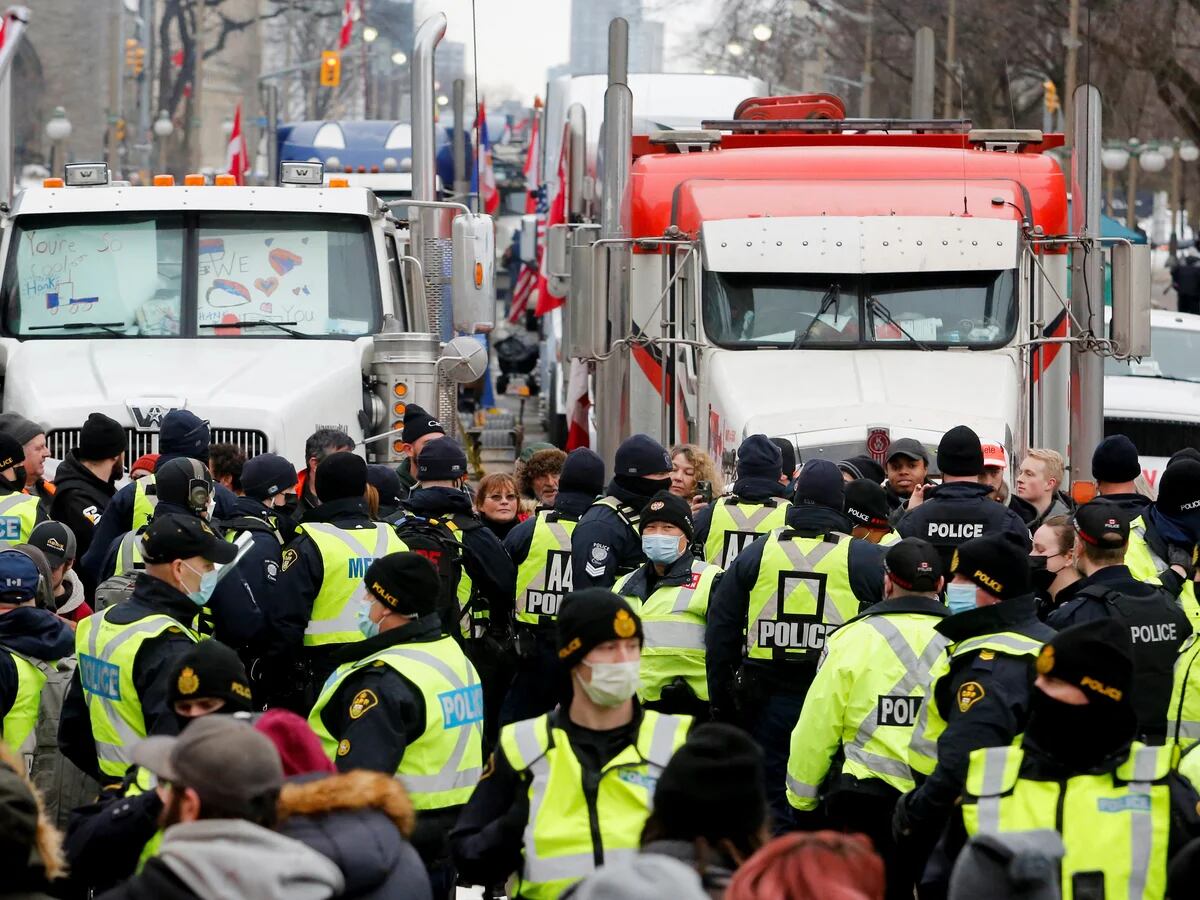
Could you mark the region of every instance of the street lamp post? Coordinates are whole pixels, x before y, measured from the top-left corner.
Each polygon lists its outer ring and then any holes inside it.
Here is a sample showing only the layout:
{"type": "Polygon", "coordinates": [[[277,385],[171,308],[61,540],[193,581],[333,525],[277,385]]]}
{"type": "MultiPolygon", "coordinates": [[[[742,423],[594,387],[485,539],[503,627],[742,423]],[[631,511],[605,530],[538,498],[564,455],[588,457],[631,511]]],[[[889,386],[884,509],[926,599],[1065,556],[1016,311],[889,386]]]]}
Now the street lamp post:
{"type": "Polygon", "coordinates": [[[166,172],[166,150],[167,140],[174,131],[174,126],[170,118],[165,110],[160,110],[157,118],[153,124],[153,131],[159,142],[159,173],[166,172]]]}
{"type": "Polygon", "coordinates": [[[66,116],[65,109],[60,106],[55,108],[51,118],[47,122],[45,128],[45,134],[51,142],[51,151],[50,170],[53,175],[56,163],[65,163],[64,150],[64,142],[69,138],[72,131],[72,124],[66,116]]]}
{"type": "Polygon", "coordinates": [[[1123,146],[1114,146],[1103,148],[1101,155],[1102,164],[1107,173],[1106,190],[1106,200],[1108,215],[1112,216],[1114,212],[1115,172],[1124,170],[1128,163],[1130,156],[1129,151],[1123,146]]]}

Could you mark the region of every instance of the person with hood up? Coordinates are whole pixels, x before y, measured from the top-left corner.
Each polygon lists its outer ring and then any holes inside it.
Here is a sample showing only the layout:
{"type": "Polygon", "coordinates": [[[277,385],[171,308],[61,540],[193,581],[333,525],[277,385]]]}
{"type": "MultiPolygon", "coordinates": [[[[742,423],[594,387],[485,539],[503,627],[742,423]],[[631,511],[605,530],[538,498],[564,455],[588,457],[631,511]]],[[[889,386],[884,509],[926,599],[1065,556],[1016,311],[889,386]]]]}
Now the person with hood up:
{"type": "Polygon", "coordinates": [[[25,492],[25,473],[22,447],[11,435],[0,432],[0,527],[0,546],[9,547],[19,543],[26,543],[34,527],[47,518],[38,498],[25,492]]]}
{"type": "Polygon", "coordinates": [[[161,824],[164,830],[158,855],[148,860],[140,874],[101,896],[105,900],[227,900],[238,896],[258,900],[323,900],[341,895],[346,882],[336,863],[306,845],[273,830],[278,818],[278,802],[284,779],[280,757],[270,740],[247,723],[224,716],[208,716],[190,724],[180,737],[157,736],[140,742],[134,749],[134,761],[165,783],[161,824]]]}
{"type": "Polygon", "coordinates": [[[1200,631],[1200,605],[1197,601],[1195,586],[1197,542],[1200,537],[1200,460],[1178,456],[1168,463],[1161,476],[1157,500],[1147,504],[1139,516],[1131,521],[1125,563],[1134,578],[1153,583],[1157,581],[1170,593],[1178,598],[1195,631],[1200,631]]]}
{"type": "Polygon", "coordinates": [[[780,448],[774,441],[761,434],[753,434],[746,438],[738,448],[736,468],[737,476],[730,495],[716,499],[695,513],[695,544],[702,549],[705,561],[726,569],[741,551],[759,536],[784,525],[789,503],[785,498],[788,491],[787,484],[781,480],[783,475],[791,475],[790,469],[785,473],[780,448]]]}
{"type": "Polygon", "coordinates": [[[1123,434],[1114,434],[1103,439],[1095,448],[1092,458],[1092,472],[1096,482],[1099,495],[1126,508],[1132,518],[1140,516],[1151,502],[1151,498],[1140,492],[1136,483],[1142,474],[1139,452],[1132,440],[1123,434]]]}
{"type": "Polygon", "coordinates": [[[557,660],[555,628],[559,609],[565,597],[572,589],[571,537],[578,522],[604,488],[604,464],[600,457],[588,448],[578,448],[567,455],[559,480],[553,509],[545,509],[516,526],[505,539],[504,548],[517,568],[514,625],[514,642],[517,659],[516,672],[500,712],[500,725],[540,715],[554,708],[566,688],[557,660]]]}
{"type": "Polygon", "coordinates": [[[595,501],[582,517],[571,536],[572,550],[573,586],[575,590],[593,587],[611,588],[619,576],[632,571],[645,562],[638,526],[640,510],[655,493],[669,487],[673,465],[666,449],[646,434],[635,434],[621,443],[616,451],[614,473],[606,495],[595,501]]]}
{"type": "Polygon", "coordinates": [[[58,889],[66,867],[61,848],[61,835],[47,816],[37,792],[25,775],[23,765],[6,748],[0,747],[0,869],[3,873],[0,896],[4,900],[49,900],[60,895],[58,889]]]}
{"type": "Polygon", "coordinates": [[[116,491],[116,484],[124,474],[123,465],[126,446],[126,433],[119,423],[102,413],[91,413],[81,428],[78,447],[70,450],[55,472],[56,490],[49,517],[65,524],[75,535],[78,556],[85,555],[92,543],[93,534],[116,491]]]}
{"type": "Polygon", "coordinates": [[[792,816],[784,791],[791,734],[825,645],[826,635],[882,599],[884,547],[851,537],[852,524],[844,513],[844,477],[833,462],[815,458],[804,465],[797,480],[794,505],[788,512],[785,527],[763,536],[741,552],[717,585],[709,604],[706,638],[708,684],[714,719],[744,724],[764,749],[767,792],[777,828],[784,828],[792,816]]]}
{"type": "Polygon", "coordinates": [[[31,534],[29,544],[42,552],[49,568],[49,582],[53,595],[53,604],[50,608],[65,621],[76,624],[94,611],[85,599],[86,590],[82,581],[73,569],[77,554],[77,543],[74,533],[63,523],[56,521],[47,521],[36,526],[31,534]]]}
{"type": "Polygon", "coordinates": [[[417,460],[422,450],[430,443],[445,436],[445,429],[441,422],[417,404],[408,404],[405,410],[401,435],[402,449],[404,454],[396,470],[400,483],[400,500],[406,500],[420,478],[417,469],[417,460]]]}

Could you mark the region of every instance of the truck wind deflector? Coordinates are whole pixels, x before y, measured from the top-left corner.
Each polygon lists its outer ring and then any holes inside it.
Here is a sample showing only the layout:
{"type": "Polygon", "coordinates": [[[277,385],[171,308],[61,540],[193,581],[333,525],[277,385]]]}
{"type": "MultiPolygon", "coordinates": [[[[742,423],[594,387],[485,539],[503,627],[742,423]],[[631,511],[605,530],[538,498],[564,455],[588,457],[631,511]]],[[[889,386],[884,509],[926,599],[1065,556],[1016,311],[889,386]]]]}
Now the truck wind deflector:
{"type": "Polygon", "coordinates": [[[970,119],[936,119],[924,120],[902,119],[848,119],[734,120],[706,120],[701,123],[701,129],[740,133],[795,132],[818,133],[835,133],[877,131],[968,134],[973,124],[970,119]]]}

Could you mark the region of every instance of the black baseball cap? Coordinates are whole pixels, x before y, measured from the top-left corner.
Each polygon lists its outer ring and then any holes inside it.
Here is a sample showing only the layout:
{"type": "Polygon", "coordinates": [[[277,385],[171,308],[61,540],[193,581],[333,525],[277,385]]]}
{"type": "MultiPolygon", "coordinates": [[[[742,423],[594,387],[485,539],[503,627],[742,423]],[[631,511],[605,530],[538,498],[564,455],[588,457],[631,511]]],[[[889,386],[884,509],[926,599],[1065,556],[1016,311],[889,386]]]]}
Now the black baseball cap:
{"type": "Polygon", "coordinates": [[[1032,591],[1031,572],[1028,560],[1028,551],[1015,536],[1002,533],[970,539],[959,546],[954,552],[950,568],[952,575],[960,574],[994,596],[1004,600],[1025,595],[1032,591]]]}
{"type": "Polygon", "coordinates": [[[901,438],[890,442],[885,457],[885,462],[890,461],[896,456],[905,456],[914,460],[920,460],[929,465],[929,453],[923,444],[914,438],[901,438]]]}
{"type": "Polygon", "coordinates": [[[147,563],[158,564],[194,557],[201,557],[216,564],[227,564],[233,562],[238,553],[238,545],[221,539],[203,520],[196,517],[178,514],[156,515],[141,536],[143,558],[147,563]]]}
{"type": "Polygon", "coordinates": [[[889,510],[886,493],[880,484],[868,478],[858,478],[845,485],[844,492],[845,513],[855,525],[878,529],[889,528],[889,510]]]}
{"type": "Polygon", "coordinates": [[[919,538],[908,537],[894,544],[888,549],[884,559],[884,568],[893,581],[903,589],[921,593],[932,592],[938,590],[938,582],[943,576],[943,567],[939,552],[932,544],[919,538]]]}
{"type": "Polygon", "coordinates": [[[66,525],[54,520],[48,520],[37,525],[30,534],[28,543],[42,551],[52,569],[58,568],[68,561],[76,559],[77,543],[74,534],[66,525]]]}
{"type": "Polygon", "coordinates": [[[1129,515],[1120,505],[1103,499],[1097,499],[1084,504],[1077,509],[1073,518],[1073,525],[1077,534],[1086,543],[1095,547],[1116,549],[1124,546],[1128,543],[1130,527],[1129,515]]]}

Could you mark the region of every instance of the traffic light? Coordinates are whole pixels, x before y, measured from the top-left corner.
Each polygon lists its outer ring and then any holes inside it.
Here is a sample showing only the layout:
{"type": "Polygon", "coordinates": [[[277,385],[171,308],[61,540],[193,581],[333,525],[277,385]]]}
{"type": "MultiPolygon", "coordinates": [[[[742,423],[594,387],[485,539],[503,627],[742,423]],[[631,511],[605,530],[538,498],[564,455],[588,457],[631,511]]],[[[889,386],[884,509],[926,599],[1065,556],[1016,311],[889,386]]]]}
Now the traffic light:
{"type": "Polygon", "coordinates": [[[1053,114],[1057,112],[1060,108],[1060,103],[1055,83],[1051,80],[1047,80],[1043,83],[1044,93],[1044,104],[1046,111],[1053,114]]]}
{"type": "Polygon", "coordinates": [[[137,39],[133,38],[128,38],[125,43],[125,65],[130,74],[136,77],[141,75],[144,69],[145,61],[145,49],[137,39]]]}
{"type": "Polygon", "coordinates": [[[126,138],[126,120],[120,117],[115,124],[115,138],[118,143],[124,142],[126,138]]]}
{"type": "Polygon", "coordinates": [[[322,51],[319,82],[322,87],[336,87],[340,84],[341,66],[340,53],[336,51],[322,51]]]}

